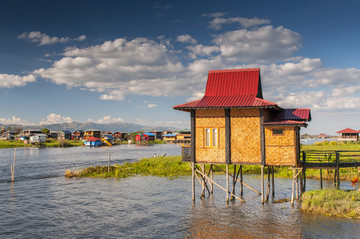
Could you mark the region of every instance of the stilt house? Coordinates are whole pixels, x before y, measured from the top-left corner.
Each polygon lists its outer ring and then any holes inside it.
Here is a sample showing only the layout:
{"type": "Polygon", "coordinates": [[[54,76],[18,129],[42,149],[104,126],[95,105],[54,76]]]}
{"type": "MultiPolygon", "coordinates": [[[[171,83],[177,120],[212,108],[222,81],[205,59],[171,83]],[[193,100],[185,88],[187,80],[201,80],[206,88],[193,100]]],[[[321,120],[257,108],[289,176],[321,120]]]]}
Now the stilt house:
{"type": "Polygon", "coordinates": [[[260,69],[250,69],[220,70],[209,72],[205,93],[202,99],[174,106],[174,109],[191,113],[191,146],[183,146],[183,160],[196,163],[215,164],[252,164],[273,166],[284,165],[295,167],[299,166],[300,154],[300,128],[308,126],[306,122],[311,120],[310,109],[283,109],[275,103],[263,99],[260,73],[260,69]]]}

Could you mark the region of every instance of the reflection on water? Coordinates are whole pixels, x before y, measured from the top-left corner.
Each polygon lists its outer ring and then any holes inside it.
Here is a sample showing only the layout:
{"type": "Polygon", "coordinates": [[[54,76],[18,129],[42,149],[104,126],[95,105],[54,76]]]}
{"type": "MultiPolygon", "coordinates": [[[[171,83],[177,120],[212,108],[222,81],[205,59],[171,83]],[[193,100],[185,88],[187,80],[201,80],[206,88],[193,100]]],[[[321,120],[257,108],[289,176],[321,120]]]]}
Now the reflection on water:
{"type": "MultiPolygon", "coordinates": [[[[19,180],[14,183],[5,183],[9,178],[9,165],[12,160],[13,151],[9,150],[0,155],[0,238],[357,238],[360,233],[360,221],[299,213],[297,204],[293,209],[289,203],[273,204],[269,202],[262,206],[259,195],[248,189],[244,188],[244,197],[246,203],[235,201],[227,205],[225,202],[226,194],[215,186],[214,197],[199,200],[201,186],[197,183],[197,198],[194,205],[191,199],[191,177],[181,177],[173,180],[157,177],[135,177],[123,179],[103,179],[79,178],[67,179],[63,177],[63,167],[81,167],[91,164],[106,164],[108,150],[112,150],[113,161],[132,160],[157,153],[180,154],[180,148],[174,145],[166,145],[143,148],[127,147],[100,149],[83,148],[66,150],[59,149],[47,150],[40,149],[25,151],[19,155],[19,180]],[[54,177],[42,177],[45,171],[45,176],[54,175],[54,177]],[[10,156],[9,161],[4,155],[10,156]]],[[[276,199],[289,198],[291,193],[291,180],[276,178],[276,199]]],[[[247,184],[258,189],[260,185],[259,176],[245,175],[244,179],[247,184]]],[[[319,188],[319,183],[315,180],[307,180],[308,188],[319,188]]],[[[225,186],[225,175],[214,175],[215,180],[225,186]]]]}

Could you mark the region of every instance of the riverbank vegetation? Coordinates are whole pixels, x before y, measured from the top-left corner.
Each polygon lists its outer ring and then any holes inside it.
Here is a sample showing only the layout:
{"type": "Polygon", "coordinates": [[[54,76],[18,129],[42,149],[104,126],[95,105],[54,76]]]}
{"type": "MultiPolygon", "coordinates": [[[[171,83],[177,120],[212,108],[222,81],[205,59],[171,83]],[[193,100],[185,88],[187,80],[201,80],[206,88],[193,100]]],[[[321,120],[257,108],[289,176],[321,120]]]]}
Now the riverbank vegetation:
{"type": "Polygon", "coordinates": [[[4,140],[0,141],[0,148],[10,148],[29,147],[68,147],[79,146],[83,145],[83,142],[79,140],[61,140],[51,139],[47,139],[47,140],[45,143],[41,144],[24,144],[24,141],[16,140],[9,140],[11,141],[4,140]]]}
{"type": "Polygon", "coordinates": [[[360,218],[360,191],[346,191],[335,189],[323,189],[325,190],[306,191],[302,196],[301,211],[309,213],[320,214],[331,216],[336,216],[352,218],[360,218]]]}

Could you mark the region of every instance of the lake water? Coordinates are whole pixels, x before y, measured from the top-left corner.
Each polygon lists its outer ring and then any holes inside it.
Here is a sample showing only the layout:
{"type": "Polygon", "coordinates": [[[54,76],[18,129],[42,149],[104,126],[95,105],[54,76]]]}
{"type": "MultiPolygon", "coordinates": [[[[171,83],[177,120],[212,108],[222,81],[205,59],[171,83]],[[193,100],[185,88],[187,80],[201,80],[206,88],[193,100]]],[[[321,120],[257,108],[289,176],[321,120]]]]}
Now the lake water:
{"type": "MultiPolygon", "coordinates": [[[[245,187],[244,194],[245,204],[238,201],[226,204],[226,194],[215,186],[213,197],[199,200],[201,186],[197,184],[197,197],[194,205],[191,199],[191,177],[181,177],[172,180],[158,177],[135,177],[120,179],[64,178],[64,167],[73,169],[96,165],[106,165],[108,161],[108,153],[111,153],[111,163],[130,162],[156,154],[179,155],[181,151],[180,146],[172,145],[161,145],[137,147],[133,145],[123,145],[115,147],[89,148],[84,147],[68,148],[18,148],[16,154],[15,183],[10,183],[10,165],[13,161],[14,149],[0,149],[0,238],[360,238],[360,220],[355,220],[306,214],[299,212],[297,203],[294,208],[288,203],[274,204],[270,202],[262,206],[260,197],[245,187]]],[[[275,178],[276,194],[275,199],[290,198],[291,192],[291,180],[275,178]]],[[[260,188],[260,178],[255,175],[245,175],[244,182],[258,189],[260,188]]],[[[307,180],[307,190],[319,188],[319,182],[315,180],[307,180]]],[[[214,180],[225,186],[225,175],[215,175],[214,180]]],[[[348,182],[342,182],[342,187],[347,187],[348,182]]]]}

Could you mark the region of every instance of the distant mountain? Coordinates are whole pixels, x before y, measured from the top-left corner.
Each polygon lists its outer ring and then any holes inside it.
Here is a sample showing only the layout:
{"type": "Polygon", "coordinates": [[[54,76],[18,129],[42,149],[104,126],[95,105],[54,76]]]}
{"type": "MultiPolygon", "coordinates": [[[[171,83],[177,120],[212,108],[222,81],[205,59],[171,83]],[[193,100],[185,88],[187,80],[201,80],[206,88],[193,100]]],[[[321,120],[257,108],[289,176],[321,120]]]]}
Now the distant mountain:
{"type": "Polygon", "coordinates": [[[129,133],[139,131],[144,131],[159,130],[163,131],[168,130],[173,131],[182,130],[174,127],[158,127],[144,126],[132,123],[122,123],[124,122],[105,124],[100,124],[91,122],[83,123],[75,122],[70,123],[66,123],[54,124],[45,125],[31,126],[10,125],[10,127],[20,127],[24,129],[27,128],[32,128],[32,129],[36,128],[41,129],[46,128],[52,131],[68,130],[72,132],[77,130],[81,130],[96,129],[102,131],[123,132],[127,132],[129,133]]]}

